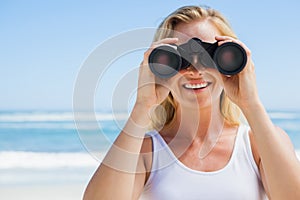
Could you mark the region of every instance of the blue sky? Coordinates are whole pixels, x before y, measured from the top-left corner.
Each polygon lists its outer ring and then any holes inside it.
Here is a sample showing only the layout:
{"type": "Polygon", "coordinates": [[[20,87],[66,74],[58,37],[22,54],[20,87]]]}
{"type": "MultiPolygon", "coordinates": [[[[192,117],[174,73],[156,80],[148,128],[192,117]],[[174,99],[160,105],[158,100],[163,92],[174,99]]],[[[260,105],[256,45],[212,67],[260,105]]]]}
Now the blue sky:
{"type": "MultiPolygon", "coordinates": [[[[220,11],[227,17],[238,36],[251,49],[256,67],[258,88],[263,103],[269,109],[282,110],[280,109],[300,110],[300,96],[299,92],[300,80],[300,65],[299,61],[300,31],[300,3],[296,0],[281,1],[277,3],[271,0],[263,1],[226,1],[222,0],[208,1],[179,1],[174,0],[130,1],[60,1],[56,0],[50,1],[25,1],[5,0],[0,2],[0,87],[1,97],[0,110],[71,110],[74,85],[78,73],[84,62],[95,49],[105,41],[121,33],[135,29],[146,27],[156,27],[164,17],[177,8],[184,5],[207,5],[220,11]]],[[[96,107],[101,110],[106,110],[112,100],[104,93],[111,90],[110,85],[115,81],[122,71],[115,68],[103,78],[102,87],[98,87],[95,97],[96,107]]],[[[125,62],[133,61],[131,66],[135,66],[141,61],[142,51],[129,55],[125,62]]],[[[115,65],[122,66],[121,58],[115,65]]]]}

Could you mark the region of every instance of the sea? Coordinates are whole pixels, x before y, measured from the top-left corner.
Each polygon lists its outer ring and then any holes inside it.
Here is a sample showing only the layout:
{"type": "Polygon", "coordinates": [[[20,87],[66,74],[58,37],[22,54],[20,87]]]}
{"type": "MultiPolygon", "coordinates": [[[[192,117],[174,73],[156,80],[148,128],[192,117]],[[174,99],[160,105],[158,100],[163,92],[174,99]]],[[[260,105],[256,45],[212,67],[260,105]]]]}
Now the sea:
{"type": "MultiPolygon", "coordinates": [[[[87,183],[116,137],[122,128],[128,117],[128,113],[122,113],[96,112],[92,116],[84,113],[77,119],[72,111],[2,111],[0,114],[0,187],[16,185],[53,184],[62,184],[78,182],[87,183]]],[[[273,122],[287,132],[299,157],[300,154],[300,111],[273,111],[268,111],[273,122]]]]}

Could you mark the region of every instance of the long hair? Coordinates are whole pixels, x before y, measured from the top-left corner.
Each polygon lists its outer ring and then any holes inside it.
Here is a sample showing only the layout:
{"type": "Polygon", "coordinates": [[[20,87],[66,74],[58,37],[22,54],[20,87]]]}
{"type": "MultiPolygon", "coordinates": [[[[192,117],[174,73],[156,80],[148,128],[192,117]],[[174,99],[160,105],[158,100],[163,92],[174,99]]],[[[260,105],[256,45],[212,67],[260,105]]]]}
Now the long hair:
{"type": "MultiPolygon", "coordinates": [[[[237,38],[230,25],[223,15],[219,12],[215,10],[209,8],[194,6],[186,6],[178,9],[165,18],[159,26],[154,37],[154,42],[167,37],[172,37],[173,31],[178,23],[188,23],[192,21],[199,20],[207,20],[213,24],[219,31],[222,35],[237,38]]],[[[166,125],[170,124],[176,116],[176,110],[177,108],[176,103],[171,93],[170,92],[168,96],[161,104],[165,110],[163,112],[162,109],[158,109],[153,113],[152,118],[152,125],[154,129],[159,129],[166,125]]],[[[220,97],[220,110],[222,115],[227,123],[231,125],[236,125],[240,124],[240,118],[241,112],[239,108],[229,99],[223,91],[220,97]]]]}

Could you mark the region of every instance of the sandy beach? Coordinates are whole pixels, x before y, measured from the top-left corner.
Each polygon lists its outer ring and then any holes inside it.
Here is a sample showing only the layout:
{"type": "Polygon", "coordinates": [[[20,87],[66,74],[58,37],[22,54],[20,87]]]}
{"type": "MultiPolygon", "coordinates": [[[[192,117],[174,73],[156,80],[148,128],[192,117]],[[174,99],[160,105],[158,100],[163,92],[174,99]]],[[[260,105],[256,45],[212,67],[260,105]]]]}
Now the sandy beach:
{"type": "Polygon", "coordinates": [[[64,185],[60,184],[54,185],[56,184],[53,184],[49,185],[30,185],[2,187],[0,188],[0,192],[1,200],[81,200],[86,186],[85,184],[74,184],[64,185]]]}
{"type": "MultiPolygon", "coordinates": [[[[87,167],[74,167],[68,166],[51,168],[44,168],[40,166],[35,168],[33,166],[29,168],[25,168],[25,163],[22,168],[13,167],[15,168],[0,169],[0,199],[3,200],[81,200],[86,187],[91,177],[98,166],[99,163],[87,154],[85,157],[80,157],[82,162],[85,163],[89,161],[94,164],[87,167]]],[[[56,157],[58,163],[60,158],[66,155],[61,155],[56,157]]],[[[11,162],[11,165],[15,164],[11,162]]],[[[24,162],[26,161],[20,159],[24,162]]]]}
{"type": "Polygon", "coordinates": [[[87,169],[78,169],[74,170],[72,169],[68,169],[60,170],[62,169],[52,170],[29,170],[25,169],[11,170],[0,170],[0,199],[3,200],[81,200],[86,187],[95,169],[93,168],[87,169]]]}

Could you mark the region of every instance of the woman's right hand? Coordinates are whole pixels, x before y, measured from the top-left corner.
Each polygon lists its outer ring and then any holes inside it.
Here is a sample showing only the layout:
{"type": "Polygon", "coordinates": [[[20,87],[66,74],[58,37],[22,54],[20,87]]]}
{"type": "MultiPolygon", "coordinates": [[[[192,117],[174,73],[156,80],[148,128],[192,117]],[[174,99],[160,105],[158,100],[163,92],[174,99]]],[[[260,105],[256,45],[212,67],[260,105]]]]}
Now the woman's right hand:
{"type": "Polygon", "coordinates": [[[148,63],[148,59],[153,49],[159,46],[166,44],[174,44],[179,40],[176,38],[166,38],[153,43],[149,49],[145,52],[143,60],[140,65],[139,70],[139,75],[136,101],[130,116],[129,121],[125,127],[124,126],[123,132],[127,132],[125,133],[136,136],[143,137],[145,132],[151,125],[151,113],[168,95],[170,90],[167,84],[168,79],[162,79],[154,75],[151,71],[148,63]]]}
{"type": "Polygon", "coordinates": [[[159,104],[166,98],[170,91],[168,87],[167,86],[167,79],[162,79],[158,77],[155,76],[151,71],[149,67],[148,60],[149,56],[153,49],[159,46],[166,44],[173,44],[177,42],[179,38],[165,38],[163,39],[153,43],[149,49],[144,53],[144,57],[139,70],[139,76],[137,93],[137,97],[135,105],[141,106],[148,110],[148,111],[154,107],[155,106],[159,104]]]}

